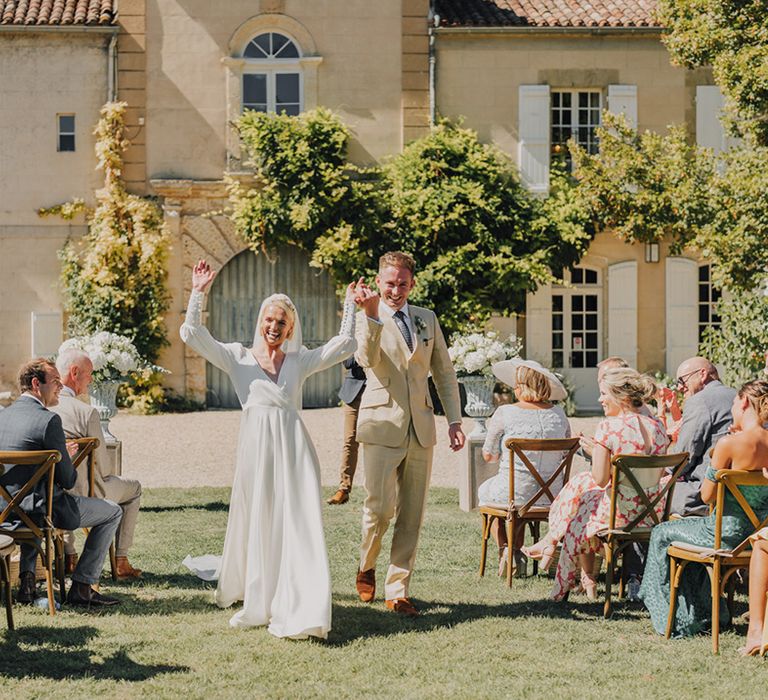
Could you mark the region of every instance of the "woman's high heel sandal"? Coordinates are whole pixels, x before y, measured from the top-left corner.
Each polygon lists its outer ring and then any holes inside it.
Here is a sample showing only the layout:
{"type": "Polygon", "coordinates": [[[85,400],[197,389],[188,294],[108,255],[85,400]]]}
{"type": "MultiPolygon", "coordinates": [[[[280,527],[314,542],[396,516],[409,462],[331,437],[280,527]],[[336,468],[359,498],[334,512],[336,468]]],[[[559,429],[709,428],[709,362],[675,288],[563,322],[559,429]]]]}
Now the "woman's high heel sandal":
{"type": "Polygon", "coordinates": [[[582,590],[583,590],[588,600],[593,601],[597,601],[597,580],[591,576],[582,571],[580,581],[582,590]]]}
{"type": "Polygon", "coordinates": [[[555,544],[549,543],[544,543],[539,551],[535,551],[530,547],[522,547],[520,550],[527,558],[539,561],[539,570],[544,572],[548,571],[552,563],[555,554],[556,548],[555,544]]]}

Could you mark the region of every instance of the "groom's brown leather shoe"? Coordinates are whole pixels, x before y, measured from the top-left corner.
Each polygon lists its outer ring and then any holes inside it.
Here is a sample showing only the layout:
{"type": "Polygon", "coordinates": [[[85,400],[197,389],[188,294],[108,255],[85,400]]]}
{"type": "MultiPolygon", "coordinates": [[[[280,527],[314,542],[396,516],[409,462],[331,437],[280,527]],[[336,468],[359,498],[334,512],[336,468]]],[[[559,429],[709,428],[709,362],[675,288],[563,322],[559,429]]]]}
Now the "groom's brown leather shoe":
{"type": "Polygon", "coordinates": [[[330,505],[341,505],[347,503],[349,499],[349,491],[342,489],[338,489],[335,493],[327,502],[330,505]]]}
{"type": "Polygon", "coordinates": [[[356,579],[356,587],[360,600],[367,603],[372,602],[375,596],[375,587],[376,583],[375,576],[375,569],[370,569],[366,571],[358,571],[356,579]]]}
{"type": "Polygon", "coordinates": [[[419,612],[408,598],[398,598],[400,599],[386,600],[386,608],[404,616],[415,618],[419,616],[419,612]]]}

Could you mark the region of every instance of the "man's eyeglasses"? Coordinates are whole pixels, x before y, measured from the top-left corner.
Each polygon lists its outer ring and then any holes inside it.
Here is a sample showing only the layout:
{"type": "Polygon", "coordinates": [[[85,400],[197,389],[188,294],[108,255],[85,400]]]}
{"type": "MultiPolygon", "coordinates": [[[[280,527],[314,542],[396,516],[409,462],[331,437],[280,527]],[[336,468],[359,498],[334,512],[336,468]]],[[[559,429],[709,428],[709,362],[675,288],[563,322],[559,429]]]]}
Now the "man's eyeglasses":
{"type": "Polygon", "coordinates": [[[688,373],[677,378],[676,383],[676,388],[680,391],[684,391],[687,385],[686,379],[687,379],[700,371],[701,370],[697,369],[688,373]]]}

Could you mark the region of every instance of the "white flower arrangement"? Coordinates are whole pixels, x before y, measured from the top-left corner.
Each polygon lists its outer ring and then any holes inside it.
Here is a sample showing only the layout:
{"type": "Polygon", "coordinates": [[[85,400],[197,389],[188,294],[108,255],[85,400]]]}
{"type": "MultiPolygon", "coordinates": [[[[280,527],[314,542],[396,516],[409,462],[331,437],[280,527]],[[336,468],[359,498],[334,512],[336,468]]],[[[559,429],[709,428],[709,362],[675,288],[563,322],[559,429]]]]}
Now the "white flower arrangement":
{"type": "Polygon", "coordinates": [[[449,349],[449,354],[456,370],[458,376],[468,376],[473,375],[492,376],[491,367],[493,363],[519,356],[523,343],[513,334],[504,340],[497,331],[487,331],[464,334],[457,334],[452,337],[452,343],[449,349]]]}
{"type": "Polygon", "coordinates": [[[93,374],[95,382],[122,380],[136,373],[147,370],[163,372],[167,371],[148,362],[140,356],[133,342],[127,337],[103,331],[90,336],[74,337],[67,340],[59,347],[59,353],[69,349],[78,349],[87,353],[93,364],[94,370],[93,374]]]}

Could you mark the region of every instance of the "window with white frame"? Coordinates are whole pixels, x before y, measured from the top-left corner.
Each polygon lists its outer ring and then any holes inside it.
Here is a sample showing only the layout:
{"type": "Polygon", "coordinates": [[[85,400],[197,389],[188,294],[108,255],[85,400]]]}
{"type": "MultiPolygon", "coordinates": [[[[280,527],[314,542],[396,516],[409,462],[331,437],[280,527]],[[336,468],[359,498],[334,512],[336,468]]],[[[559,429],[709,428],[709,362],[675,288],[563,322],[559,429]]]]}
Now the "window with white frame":
{"type": "Polygon", "coordinates": [[[294,117],[302,111],[302,73],[300,64],[301,52],[297,44],[286,35],[278,32],[265,32],[256,36],[248,43],[243,52],[244,63],[242,78],[242,108],[265,112],[284,113],[294,117]]]}
{"type": "Polygon", "coordinates": [[[720,300],[722,295],[721,290],[712,285],[711,276],[711,266],[708,264],[703,264],[698,266],[698,341],[702,342],[706,329],[711,328],[716,330],[720,328],[721,320],[718,310],[717,305],[720,300]]]}
{"type": "Polygon", "coordinates": [[[552,299],[551,333],[552,349],[552,366],[558,368],[596,368],[600,354],[600,278],[597,270],[584,267],[575,267],[563,274],[564,279],[572,285],[568,287],[553,288],[552,299]]]}
{"type": "Polygon", "coordinates": [[[60,152],[75,152],[75,114],[57,114],[57,150],[60,152]]]}
{"type": "Polygon", "coordinates": [[[600,125],[602,105],[602,95],[600,90],[551,90],[550,146],[552,157],[561,159],[571,168],[571,158],[566,142],[572,138],[590,154],[597,154],[599,146],[596,130],[600,125]]]}

